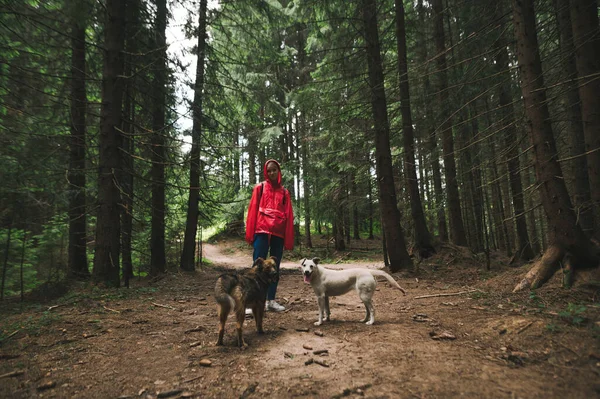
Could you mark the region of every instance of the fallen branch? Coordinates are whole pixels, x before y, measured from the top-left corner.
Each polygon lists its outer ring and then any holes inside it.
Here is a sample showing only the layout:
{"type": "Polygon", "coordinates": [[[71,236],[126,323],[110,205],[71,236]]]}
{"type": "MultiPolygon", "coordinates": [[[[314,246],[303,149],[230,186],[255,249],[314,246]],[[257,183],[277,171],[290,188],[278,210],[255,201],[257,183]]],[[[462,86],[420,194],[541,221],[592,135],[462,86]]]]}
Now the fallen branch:
{"type": "Polygon", "coordinates": [[[178,395],[182,393],[183,391],[183,389],[177,389],[173,390],[159,393],[156,398],[166,398],[178,395]]]}
{"type": "Polygon", "coordinates": [[[522,333],[524,331],[530,327],[533,323],[533,322],[534,321],[530,322],[526,325],[518,330],[517,333],[518,334],[522,333]]]}
{"type": "Polygon", "coordinates": [[[5,374],[0,375],[0,379],[14,377],[19,376],[24,374],[24,371],[20,370],[16,370],[5,374]]]}
{"type": "Polygon", "coordinates": [[[58,304],[56,305],[51,306],[46,310],[50,311],[61,306],[63,306],[62,304],[58,304]]]}
{"type": "Polygon", "coordinates": [[[205,331],[205,328],[200,326],[195,328],[189,329],[183,332],[186,334],[194,332],[200,332],[205,331]]]}
{"type": "Polygon", "coordinates": [[[183,381],[184,384],[186,384],[194,381],[199,379],[203,377],[205,375],[201,375],[194,377],[190,379],[183,381]]]}
{"type": "Polygon", "coordinates": [[[415,299],[419,299],[437,297],[455,296],[459,295],[466,294],[479,291],[480,290],[470,290],[468,291],[464,291],[453,293],[442,293],[426,295],[419,296],[412,298],[415,299]]]}
{"type": "Polygon", "coordinates": [[[18,333],[21,330],[15,330],[15,331],[7,336],[3,339],[0,339],[0,343],[6,341],[18,333]]]}
{"type": "Polygon", "coordinates": [[[344,258],[348,257],[351,253],[352,252],[347,252],[347,253],[339,257],[334,263],[335,264],[339,264],[344,258]]]}
{"type": "Polygon", "coordinates": [[[166,309],[177,310],[174,307],[167,305],[160,304],[152,302],[152,306],[153,305],[157,307],[168,308],[166,309]]]}
{"type": "Polygon", "coordinates": [[[104,309],[110,311],[117,313],[121,313],[120,311],[109,308],[105,306],[103,306],[104,309]]]}

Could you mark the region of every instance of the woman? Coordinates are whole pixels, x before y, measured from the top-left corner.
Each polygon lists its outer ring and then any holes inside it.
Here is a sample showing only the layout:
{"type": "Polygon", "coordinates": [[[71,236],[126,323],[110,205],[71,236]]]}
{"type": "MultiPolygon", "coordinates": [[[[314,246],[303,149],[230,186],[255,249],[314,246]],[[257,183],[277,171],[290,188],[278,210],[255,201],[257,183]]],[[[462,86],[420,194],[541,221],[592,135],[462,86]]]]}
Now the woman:
{"type": "MultiPolygon", "coordinates": [[[[284,249],[292,251],[294,243],[294,221],[292,205],[289,191],[281,185],[281,165],[275,160],[271,159],[265,162],[263,170],[265,180],[254,187],[248,210],[246,225],[246,241],[253,246],[253,262],[259,257],[266,259],[271,255],[277,258],[277,269],[278,273],[284,249]]],[[[282,311],[286,308],[275,301],[277,282],[269,286],[267,296],[266,310],[282,311]]]]}

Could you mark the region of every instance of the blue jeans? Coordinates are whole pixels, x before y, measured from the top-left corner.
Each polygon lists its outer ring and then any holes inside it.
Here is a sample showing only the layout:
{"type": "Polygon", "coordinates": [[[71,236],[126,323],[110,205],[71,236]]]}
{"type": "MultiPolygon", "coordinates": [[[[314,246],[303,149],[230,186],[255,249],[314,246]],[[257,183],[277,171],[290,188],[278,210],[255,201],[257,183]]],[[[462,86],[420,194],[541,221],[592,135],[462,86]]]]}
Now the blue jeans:
{"type": "Polygon", "coordinates": [[[274,300],[278,284],[280,263],[283,254],[284,244],[284,239],[273,235],[269,235],[265,233],[258,233],[260,234],[255,234],[253,244],[254,251],[253,252],[253,262],[260,257],[266,260],[269,256],[273,256],[277,258],[276,267],[277,267],[278,277],[276,282],[269,285],[267,293],[267,300],[274,300]]]}

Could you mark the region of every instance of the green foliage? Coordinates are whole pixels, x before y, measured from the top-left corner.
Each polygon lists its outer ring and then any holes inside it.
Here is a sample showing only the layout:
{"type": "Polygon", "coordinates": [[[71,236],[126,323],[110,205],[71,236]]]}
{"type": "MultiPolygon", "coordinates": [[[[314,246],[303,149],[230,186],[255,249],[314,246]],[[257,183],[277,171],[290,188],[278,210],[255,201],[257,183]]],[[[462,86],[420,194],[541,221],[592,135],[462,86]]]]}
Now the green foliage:
{"type": "Polygon", "coordinates": [[[534,290],[530,291],[529,298],[530,302],[536,307],[540,309],[542,309],[546,307],[546,306],[542,299],[537,295],[536,291],[532,291],[534,290]]]}
{"type": "MultiPolygon", "coordinates": [[[[21,280],[21,259],[23,256],[23,261],[22,265],[23,271],[23,290],[27,292],[38,286],[40,282],[37,277],[38,272],[34,266],[36,254],[36,251],[32,244],[31,239],[27,240],[25,231],[13,229],[11,232],[11,242],[8,257],[5,280],[4,295],[8,297],[16,295],[20,292],[21,280]]],[[[8,229],[0,229],[0,258],[3,262],[6,254],[6,245],[8,234],[8,229]]],[[[0,265],[0,270],[4,267],[3,263],[0,265]]]]}
{"type": "Polygon", "coordinates": [[[553,333],[557,333],[561,331],[561,327],[554,323],[548,323],[545,327],[548,332],[553,333]]]}
{"type": "Polygon", "coordinates": [[[38,316],[30,316],[23,320],[18,322],[6,323],[4,321],[0,321],[0,345],[16,331],[23,330],[26,334],[34,336],[39,336],[44,333],[46,328],[61,320],[61,316],[59,314],[49,311],[44,311],[38,316]]]}
{"type": "Polygon", "coordinates": [[[559,311],[559,316],[568,323],[575,326],[579,326],[588,320],[584,315],[587,309],[585,305],[580,304],[568,303],[566,309],[560,312],[559,311]]]}

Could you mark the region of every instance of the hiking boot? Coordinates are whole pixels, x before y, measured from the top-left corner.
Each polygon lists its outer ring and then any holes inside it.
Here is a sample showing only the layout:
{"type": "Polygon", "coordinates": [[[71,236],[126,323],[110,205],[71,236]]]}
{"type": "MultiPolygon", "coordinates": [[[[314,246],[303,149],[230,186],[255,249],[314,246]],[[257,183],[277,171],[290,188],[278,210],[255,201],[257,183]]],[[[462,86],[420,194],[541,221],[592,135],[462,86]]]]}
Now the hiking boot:
{"type": "Polygon", "coordinates": [[[271,311],[280,312],[285,310],[285,307],[279,304],[274,300],[268,300],[266,303],[265,309],[268,311],[271,311]]]}

